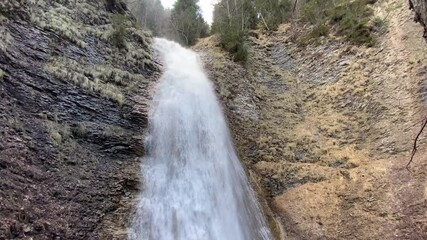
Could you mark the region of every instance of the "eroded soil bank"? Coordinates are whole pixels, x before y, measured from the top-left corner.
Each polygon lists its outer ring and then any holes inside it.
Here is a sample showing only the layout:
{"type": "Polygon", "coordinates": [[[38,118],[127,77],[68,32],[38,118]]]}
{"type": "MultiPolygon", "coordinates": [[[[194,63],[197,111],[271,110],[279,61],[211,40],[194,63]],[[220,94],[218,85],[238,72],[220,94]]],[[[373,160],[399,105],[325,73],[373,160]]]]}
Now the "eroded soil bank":
{"type": "Polygon", "coordinates": [[[271,224],[278,238],[289,239],[427,239],[426,193],[427,167],[426,149],[421,146],[410,172],[405,169],[412,149],[413,141],[426,111],[425,103],[427,62],[427,46],[423,37],[423,27],[413,22],[413,16],[406,6],[398,1],[378,1],[374,6],[376,16],[387,16],[387,28],[374,47],[352,46],[342,39],[333,35],[321,38],[318,44],[301,47],[295,36],[306,30],[300,23],[282,25],[277,33],[254,32],[250,40],[250,57],[247,66],[234,63],[221,49],[215,37],[201,40],[195,48],[201,53],[225,108],[239,153],[254,181],[260,188],[261,197],[265,199],[269,208],[265,211],[277,220],[277,225],[271,217],[271,224]]]}

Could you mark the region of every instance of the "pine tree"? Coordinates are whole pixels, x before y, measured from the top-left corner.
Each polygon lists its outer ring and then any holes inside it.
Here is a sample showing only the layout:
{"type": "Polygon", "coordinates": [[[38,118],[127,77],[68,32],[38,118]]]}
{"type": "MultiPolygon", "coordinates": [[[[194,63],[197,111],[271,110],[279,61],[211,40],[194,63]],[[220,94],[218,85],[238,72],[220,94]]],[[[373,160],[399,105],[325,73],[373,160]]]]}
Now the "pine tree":
{"type": "Polygon", "coordinates": [[[233,55],[235,60],[246,60],[247,54],[245,43],[249,30],[253,29],[259,25],[268,30],[275,30],[279,24],[283,22],[290,17],[291,9],[291,0],[222,0],[214,7],[214,21],[212,27],[212,32],[219,35],[221,44],[225,50],[229,51],[233,55]]]}
{"type": "Polygon", "coordinates": [[[128,3],[130,9],[134,14],[137,18],[138,21],[142,26],[145,29],[152,31],[153,35],[157,36],[161,36],[165,35],[165,29],[167,29],[168,16],[167,16],[165,11],[162,5],[160,0],[129,0],[128,3]]]}
{"type": "Polygon", "coordinates": [[[197,4],[199,0],[177,0],[172,10],[171,15],[171,22],[172,28],[176,33],[179,42],[187,46],[195,44],[197,38],[201,37],[206,36],[208,31],[208,27],[202,16],[200,8],[197,4]]]}
{"type": "Polygon", "coordinates": [[[247,57],[247,49],[245,43],[248,30],[254,28],[257,22],[257,18],[254,3],[252,0],[222,0],[214,7],[214,21],[212,27],[212,32],[219,34],[221,46],[233,55],[236,61],[245,61],[247,57]]]}
{"type": "Polygon", "coordinates": [[[276,30],[279,24],[291,17],[292,7],[291,0],[254,0],[256,10],[260,18],[259,20],[264,27],[269,30],[276,30]]]}

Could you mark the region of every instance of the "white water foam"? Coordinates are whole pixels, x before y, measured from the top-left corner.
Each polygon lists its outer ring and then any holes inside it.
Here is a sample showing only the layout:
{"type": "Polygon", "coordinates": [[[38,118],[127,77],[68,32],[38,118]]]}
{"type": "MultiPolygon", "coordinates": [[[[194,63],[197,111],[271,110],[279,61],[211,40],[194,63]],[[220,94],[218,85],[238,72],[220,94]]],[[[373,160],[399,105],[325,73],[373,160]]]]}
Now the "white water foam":
{"type": "Polygon", "coordinates": [[[204,71],[197,54],[173,42],[163,39],[155,39],[154,47],[161,55],[165,64],[165,70],[156,90],[149,120],[149,130],[146,144],[147,154],[142,163],[143,186],[136,212],[128,236],[130,240],[270,240],[271,234],[256,198],[235,151],[221,108],[216,98],[213,86],[204,71]]]}

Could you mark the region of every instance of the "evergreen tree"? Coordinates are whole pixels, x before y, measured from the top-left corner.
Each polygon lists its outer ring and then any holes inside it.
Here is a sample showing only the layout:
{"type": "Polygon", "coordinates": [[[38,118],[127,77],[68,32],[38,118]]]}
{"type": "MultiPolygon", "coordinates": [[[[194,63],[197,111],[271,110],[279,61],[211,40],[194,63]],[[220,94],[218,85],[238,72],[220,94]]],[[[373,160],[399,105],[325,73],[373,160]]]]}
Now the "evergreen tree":
{"type": "Polygon", "coordinates": [[[167,28],[168,18],[160,0],[129,0],[128,3],[129,7],[134,14],[137,18],[138,22],[142,25],[143,28],[149,30],[156,36],[164,36],[167,28]]]}
{"type": "Polygon", "coordinates": [[[292,7],[291,0],[254,0],[256,10],[259,16],[259,21],[266,29],[271,30],[276,30],[279,24],[291,17],[292,7]]]}
{"type": "Polygon", "coordinates": [[[262,26],[268,30],[275,30],[279,24],[290,18],[291,8],[291,0],[222,0],[214,7],[214,21],[212,27],[212,32],[219,34],[221,44],[225,50],[229,51],[234,56],[235,60],[245,60],[247,56],[247,52],[245,42],[249,29],[254,29],[257,25],[262,26]]]}
{"type": "Polygon", "coordinates": [[[171,15],[171,24],[172,28],[175,32],[179,42],[187,46],[195,44],[197,38],[206,36],[208,32],[208,25],[204,20],[202,16],[200,8],[197,4],[199,0],[177,0],[172,10],[171,15]]]}
{"type": "Polygon", "coordinates": [[[247,49],[245,43],[248,30],[256,26],[257,19],[254,2],[251,0],[222,0],[214,7],[214,21],[212,27],[212,32],[219,34],[220,42],[224,49],[231,53],[236,61],[245,61],[247,57],[247,49]]]}

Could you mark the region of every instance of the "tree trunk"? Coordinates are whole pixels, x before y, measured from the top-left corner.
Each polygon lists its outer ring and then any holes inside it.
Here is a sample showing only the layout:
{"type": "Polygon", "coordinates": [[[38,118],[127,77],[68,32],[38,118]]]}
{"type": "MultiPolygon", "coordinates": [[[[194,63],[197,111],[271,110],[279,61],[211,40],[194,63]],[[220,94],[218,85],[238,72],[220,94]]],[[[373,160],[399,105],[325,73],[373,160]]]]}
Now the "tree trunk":
{"type": "Polygon", "coordinates": [[[229,0],[226,0],[227,5],[228,17],[229,22],[229,26],[231,26],[231,15],[230,11],[229,0]]]}

